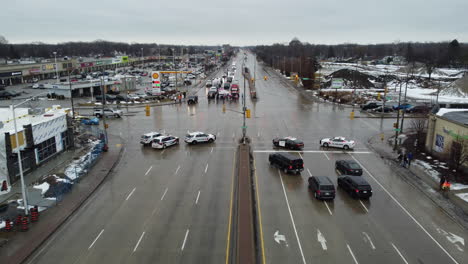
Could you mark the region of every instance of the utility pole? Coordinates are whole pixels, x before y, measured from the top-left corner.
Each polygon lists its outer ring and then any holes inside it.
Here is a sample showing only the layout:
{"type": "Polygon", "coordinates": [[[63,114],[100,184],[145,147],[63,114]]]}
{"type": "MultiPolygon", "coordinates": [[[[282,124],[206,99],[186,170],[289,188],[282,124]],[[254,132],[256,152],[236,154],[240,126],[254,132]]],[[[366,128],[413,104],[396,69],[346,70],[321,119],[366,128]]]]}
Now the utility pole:
{"type": "Polygon", "coordinates": [[[286,75],[286,58],[284,55],[283,59],[284,57],[283,62],[284,75],[286,75]]]}
{"type": "MultiPolygon", "coordinates": [[[[404,103],[406,103],[407,93],[409,78],[409,74],[408,72],[405,86],[405,88],[404,103]]],[[[400,131],[402,134],[403,132],[404,123],[405,111],[402,111],[402,117],[400,131]]],[[[413,67],[411,69],[411,76],[413,76],[413,70],[414,64],[413,67]]],[[[399,111],[400,109],[400,104],[399,106],[399,111]]]]}
{"type": "Polygon", "coordinates": [[[57,83],[59,83],[58,67],[57,62],[57,57],[56,59],[57,52],[53,51],[55,52],[53,52],[55,60],[55,64],[54,67],[55,65],[56,75],[57,83]]]}
{"type": "Polygon", "coordinates": [[[254,85],[256,82],[256,64],[257,58],[256,60],[256,55],[254,55],[254,85]]]}
{"type": "MultiPolygon", "coordinates": [[[[399,133],[398,129],[399,125],[400,111],[400,109],[398,109],[397,114],[397,120],[395,130],[395,138],[393,150],[396,150],[397,148],[398,143],[397,142],[399,133]]],[[[401,100],[401,91],[403,83],[404,82],[400,82],[399,96],[398,99],[398,106],[400,106],[401,100]]]]}
{"type": "Polygon", "coordinates": [[[246,134],[246,86],[245,69],[245,65],[243,62],[242,69],[244,71],[243,75],[244,79],[243,98],[243,125],[242,129],[243,137],[243,141],[245,144],[246,134]]]}
{"type": "Polygon", "coordinates": [[[107,100],[106,99],[104,90],[105,86],[103,82],[104,82],[104,78],[105,77],[101,76],[101,86],[102,106],[102,116],[104,131],[105,141],[105,145],[109,144],[108,143],[106,118],[105,111],[105,105],[107,100]]]}
{"type": "Polygon", "coordinates": [[[72,112],[72,117],[74,121],[75,118],[74,104],[73,99],[73,93],[71,79],[70,80],[71,76],[71,72],[69,69],[68,73],[68,77],[70,93],[70,97],[72,112]]]}

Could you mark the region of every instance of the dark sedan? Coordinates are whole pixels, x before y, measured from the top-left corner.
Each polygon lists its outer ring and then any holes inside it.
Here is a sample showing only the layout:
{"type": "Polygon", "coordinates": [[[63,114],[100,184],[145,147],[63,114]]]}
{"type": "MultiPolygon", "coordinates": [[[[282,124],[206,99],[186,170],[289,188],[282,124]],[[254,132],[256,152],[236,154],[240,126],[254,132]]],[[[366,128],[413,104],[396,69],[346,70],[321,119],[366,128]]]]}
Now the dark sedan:
{"type": "Polygon", "coordinates": [[[289,149],[293,149],[300,150],[304,147],[304,143],[296,138],[290,137],[287,137],[283,138],[274,138],[272,142],[275,147],[281,147],[289,149]]]}
{"type": "Polygon", "coordinates": [[[340,173],[344,175],[348,175],[361,176],[363,172],[361,166],[356,162],[352,160],[337,160],[335,164],[335,167],[340,173]]]}

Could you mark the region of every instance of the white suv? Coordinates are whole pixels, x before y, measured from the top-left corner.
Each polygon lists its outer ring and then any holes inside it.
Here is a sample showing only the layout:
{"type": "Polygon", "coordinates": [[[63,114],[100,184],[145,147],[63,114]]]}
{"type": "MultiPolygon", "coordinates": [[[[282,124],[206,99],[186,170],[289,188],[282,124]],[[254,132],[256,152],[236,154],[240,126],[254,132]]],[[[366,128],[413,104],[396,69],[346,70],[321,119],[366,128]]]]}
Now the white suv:
{"type": "Polygon", "coordinates": [[[162,133],[158,132],[150,132],[141,136],[140,143],[146,146],[150,145],[154,139],[163,135],[162,133]]]}
{"type": "Polygon", "coordinates": [[[157,137],[153,140],[151,146],[153,147],[151,148],[161,149],[165,149],[166,147],[175,145],[179,144],[179,138],[175,136],[169,135],[165,136],[161,136],[157,137]]]}
{"type": "Polygon", "coordinates": [[[189,144],[195,144],[205,142],[213,143],[216,139],[216,136],[212,134],[208,134],[201,132],[191,132],[186,135],[184,141],[189,144]]]}
{"type": "MultiPolygon", "coordinates": [[[[122,110],[117,110],[110,108],[105,108],[104,111],[105,116],[107,117],[111,116],[115,117],[120,118],[123,114],[122,110]]],[[[94,111],[94,115],[99,118],[103,116],[103,112],[102,108],[95,108],[94,111]]]]}

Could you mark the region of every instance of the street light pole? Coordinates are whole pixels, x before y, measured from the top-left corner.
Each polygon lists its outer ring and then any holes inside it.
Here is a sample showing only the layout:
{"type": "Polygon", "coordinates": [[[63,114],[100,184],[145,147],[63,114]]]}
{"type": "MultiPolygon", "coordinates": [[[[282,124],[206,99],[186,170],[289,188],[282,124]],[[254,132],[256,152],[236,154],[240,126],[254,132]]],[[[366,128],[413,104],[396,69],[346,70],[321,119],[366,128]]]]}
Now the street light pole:
{"type": "Polygon", "coordinates": [[[56,75],[57,83],[59,83],[58,68],[56,56],[57,52],[53,51],[55,52],[53,52],[55,60],[55,65],[56,75]]]}
{"type": "Polygon", "coordinates": [[[143,48],[141,48],[141,54],[142,68],[144,67],[144,63],[143,52],[143,48]]]}
{"type": "Polygon", "coordinates": [[[108,143],[107,132],[106,118],[105,111],[105,105],[106,99],[104,90],[103,77],[103,76],[100,77],[101,83],[101,92],[102,102],[102,116],[104,131],[105,141],[105,145],[109,144],[108,143]]]}
{"type": "MultiPolygon", "coordinates": [[[[243,141],[245,144],[246,132],[246,83],[245,72],[243,75],[244,79],[243,96],[243,125],[242,129],[243,137],[243,141]]],[[[245,71],[245,64],[243,64],[242,69],[243,70],[245,71]]]]}
{"type": "Polygon", "coordinates": [[[71,76],[71,72],[74,72],[72,71],[68,71],[68,77],[70,93],[70,97],[72,112],[72,118],[74,121],[75,117],[74,105],[73,98],[73,93],[71,79],[70,80],[71,76]]]}

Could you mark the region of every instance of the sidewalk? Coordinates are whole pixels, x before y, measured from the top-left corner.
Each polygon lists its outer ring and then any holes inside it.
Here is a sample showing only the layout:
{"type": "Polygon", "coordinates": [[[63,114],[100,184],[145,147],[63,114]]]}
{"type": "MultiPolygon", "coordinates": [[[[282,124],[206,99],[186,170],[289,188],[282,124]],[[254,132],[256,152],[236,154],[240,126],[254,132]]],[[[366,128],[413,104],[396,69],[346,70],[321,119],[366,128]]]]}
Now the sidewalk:
{"type": "MultiPolygon", "coordinates": [[[[55,206],[41,213],[40,217],[38,222],[29,225],[29,231],[25,232],[14,232],[8,233],[8,240],[6,244],[0,247],[0,263],[18,264],[24,261],[73,214],[100,185],[107,176],[117,164],[123,152],[124,147],[120,138],[112,137],[109,141],[109,151],[102,154],[99,161],[81,181],[73,187],[71,191],[55,206]]],[[[47,173],[47,169],[42,171],[47,173]]]]}
{"type": "MultiPolygon", "coordinates": [[[[438,180],[434,179],[434,177],[430,175],[428,170],[418,164],[418,160],[414,160],[409,168],[405,168],[399,165],[397,158],[397,153],[393,151],[392,146],[389,145],[386,140],[381,141],[380,134],[378,134],[368,140],[368,147],[378,153],[387,165],[391,167],[393,171],[406,180],[410,184],[419,190],[443,210],[453,219],[462,226],[468,230],[468,202],[459,197],[457,194],[464,193],[468,193],[468,189],[458,190],[452,190],[444,195],[439,190],[438,180]]],[[[385,139],[388,139],[394,136],[393,132],[386,132],[384,135],[385,139]]]]}

